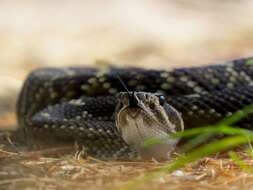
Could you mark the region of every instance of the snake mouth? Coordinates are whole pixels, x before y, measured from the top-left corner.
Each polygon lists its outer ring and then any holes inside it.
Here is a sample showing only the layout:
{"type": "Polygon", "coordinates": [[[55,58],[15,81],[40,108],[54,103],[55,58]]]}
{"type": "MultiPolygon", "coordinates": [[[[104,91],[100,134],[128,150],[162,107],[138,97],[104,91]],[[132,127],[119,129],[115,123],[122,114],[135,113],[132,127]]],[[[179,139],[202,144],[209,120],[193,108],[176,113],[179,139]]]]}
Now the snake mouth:
{"type": "Polygon", "coordinates": [[[134,108],[127,106],[123,108],[119,111],[118,115],[117,120],[122,122],[125,124],[127,123],[126,120],[126,116],[127,116],[133,120],[134,120],[140,116],[142,111],[141,108],[134,108]]]}
{"type": "Polygon", "coordinates": [[[136,119],[140,113],[141,112],[140,108],[133,108],[129,107],[124,111],[128,111],[127,112],[131,118],[136,119]]]}

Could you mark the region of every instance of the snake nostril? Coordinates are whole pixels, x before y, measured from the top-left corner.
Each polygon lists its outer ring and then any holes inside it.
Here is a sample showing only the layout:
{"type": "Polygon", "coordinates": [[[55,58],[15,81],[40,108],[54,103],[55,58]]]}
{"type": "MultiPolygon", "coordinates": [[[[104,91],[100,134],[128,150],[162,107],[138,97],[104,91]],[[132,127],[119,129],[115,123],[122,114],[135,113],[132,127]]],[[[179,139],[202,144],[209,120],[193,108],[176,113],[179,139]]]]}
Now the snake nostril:
{"type": "Polygon", "coordinates": [[[151,108],[149,109],[153,109],[151,110],[155,109],[155,104],[154,103],[150,103],[149,107],[151,108]]]}

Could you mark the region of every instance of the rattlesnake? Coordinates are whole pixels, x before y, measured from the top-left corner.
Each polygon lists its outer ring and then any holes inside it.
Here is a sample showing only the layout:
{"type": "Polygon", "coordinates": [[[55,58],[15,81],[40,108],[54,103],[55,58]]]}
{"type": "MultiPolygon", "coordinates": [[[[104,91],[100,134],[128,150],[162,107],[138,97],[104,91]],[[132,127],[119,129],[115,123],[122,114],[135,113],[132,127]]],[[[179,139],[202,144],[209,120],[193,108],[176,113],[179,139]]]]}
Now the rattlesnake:
{"type": "MultiPolygon", "coordinates": [[[[190,128],[213,124],[226,116],[230,115],[248,105],[253,104],[253,59],[249,58],[245,58],[227,62],[228,63],[189,68],[182,68],[170,70],[156,70],[136,68],[110,68],[103,70],[91,68],[44,68],[33,71],[28,77],[21,91],[17,104],[17,115],[19,124],[22,130],[24,130],[28,139],[41,139],[47,143],[51,137],[58,142],[71,142],[76,141],[83,145],[87,154],[101,158],[130,158],[136,155],[135,150],[136,146],[132,146],[127,136],[128,130],[121,130],[128,124],[120,122],[120,126],[116,127],[115,118],[117,119],[120,108],[115,105],[122,106],[122,97],[128,97],[131,101],[131,96],[127,93],[123,96],[117,96],[121,91],[126,91],[122,84],[118,78],[120,77],[130,91],[134,91],[138,101],[142,102],[150,96],[154,96],[157,102],[162,93],[165,98],[163,103],[159,109],[163,110],[165,104],[170,106],[173,110],[168,116],[168,120],[173,119],[178,121],[183,120],[185,129],[190,128]]],[[[250,115],[239,122],[238,125],[245,128],[252,128],[252,115],[250,115]]],[[[182,127],[182,123],[177,123],[172,124],[174,132],[178,128],[182,127]]],[[[146,129],[148,130],[150,126],[144,126],[144,134],[146,129]]],[[[152,113],[152,107],[148,105],[152,113]]],[[[164,128],[159,131],[166,131],[164,128]]],[[[170,130],[167,131],[168,135],[170,130]]],[[[176,142],[172,146],[175,146],[176,142]]]]}

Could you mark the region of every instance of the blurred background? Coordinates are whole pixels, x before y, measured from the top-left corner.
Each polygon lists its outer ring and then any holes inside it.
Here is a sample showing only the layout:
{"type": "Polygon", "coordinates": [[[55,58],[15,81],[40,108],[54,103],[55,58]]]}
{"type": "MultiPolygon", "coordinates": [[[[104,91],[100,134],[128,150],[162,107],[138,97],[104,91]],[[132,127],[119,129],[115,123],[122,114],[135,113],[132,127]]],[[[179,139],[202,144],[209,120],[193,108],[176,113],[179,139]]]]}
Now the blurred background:
{"type": "Polygon", "coordinates": [[[178,0],[174,1],[168,0],[141,0],[137,1],[111,0],[104,1],[92,0],[68,0],[54,1],[46,0],[42,1],[30,0],[0,0],[0,7],[0,115],[14,110],[15,100],[24,79],[31,70],[39,67],[52,66],[56,67],[74,65],[89,65],[98,66],[101,61],[121,67],[132,66],[138,66],[148,68],[164,68],[185,67],[211,63],[217,63],[236,58],[251,56],[253,47],[253,1],[247,0],[227,0],[223,1],[215,0],[210,1],[206,0],[178,0]]]}

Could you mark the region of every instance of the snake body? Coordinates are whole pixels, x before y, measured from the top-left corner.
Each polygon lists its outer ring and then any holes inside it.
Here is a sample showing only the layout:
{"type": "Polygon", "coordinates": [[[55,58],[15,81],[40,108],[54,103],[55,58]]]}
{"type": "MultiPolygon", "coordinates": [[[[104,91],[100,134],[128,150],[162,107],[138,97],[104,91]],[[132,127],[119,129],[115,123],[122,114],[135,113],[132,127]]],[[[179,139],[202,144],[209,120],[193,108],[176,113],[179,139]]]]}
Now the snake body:
{"type": "MultiPolygon", "coordinates": [[[[41,139],[46,142],[51,138],[58,141],[71,142],[74,140],[84,145],[87,154],[101,158],[128,158],[136,156],[134,152],[124,140],[118,131],[115,125],[115,108],[118,103],[118,99],[116,95],[120,92],[125,90],[118,79],[118,75],[123,80],[127,87],[131,90],[155,93],[159,92],[165,95],[167,104],[175,108],[182,116],[184,122],[185,128],[191,128],[200,126],[213,124],[226,116],[230,115],[248,105],[253,103],[253,58],[246,58],[230,61],[226,63],[199,67],[187,68],[182,68],[170,70],[150,70],[138,68],[110,68],[101,70],[92,68],[44,68],[33,71],[28,77],[23,86],[17,102],[17,116],[20,127],[24,130],[28,137],[32,139],[41,139]]],[[[252,129],[253,119],[252,115],[247,116],[237,124],[242,127],[252,129]]]]}

